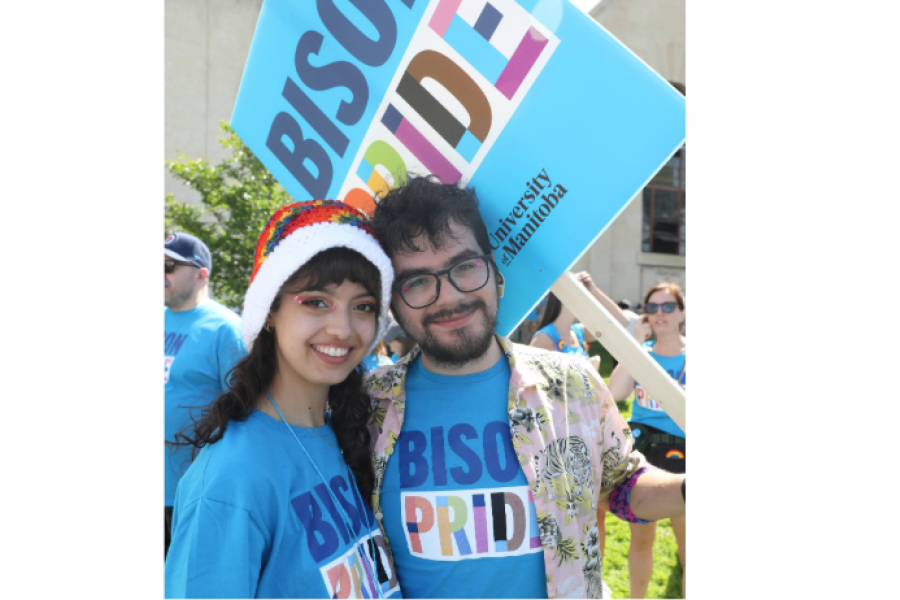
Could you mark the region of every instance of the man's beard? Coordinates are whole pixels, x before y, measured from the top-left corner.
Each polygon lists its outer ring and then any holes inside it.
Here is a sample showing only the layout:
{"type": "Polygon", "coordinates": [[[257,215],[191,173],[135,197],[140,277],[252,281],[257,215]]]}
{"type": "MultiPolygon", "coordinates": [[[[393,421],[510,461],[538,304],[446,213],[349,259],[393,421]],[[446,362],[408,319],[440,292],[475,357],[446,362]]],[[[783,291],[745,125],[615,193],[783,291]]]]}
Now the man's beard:
{"type": "Polygon", "coordinates": [[[481,299],[458,305],[455,309],[447,309],[431,314],[423,320],[423,328],[419,330],[412,330],[407,323],[402,322],[397,311],[395,317],[400,325],[413,340],[418,343],[423,353],[436,363],[454,368],[458,368],[483,357],[490,349],[497,323],[497,309],[491,310],[481,299]],[[479,308],[485,313],[486,327],[481,331],[472,334],[463,328],[449,331],[446,333],[456,339],[452,343],[447,343],[439,341],[428,325],[438,320],[443,320],[459,314],[464,314],[479,308]]]}
{"type": "Polygon", "coordinates": [[[165,301],[165,306],[172,310],[177,310],[184,305],[190,298],[193,291],[190,288],[182,289],[179,295],[174,287],[171,286],[168,288],[169,294],[165,301]]]}

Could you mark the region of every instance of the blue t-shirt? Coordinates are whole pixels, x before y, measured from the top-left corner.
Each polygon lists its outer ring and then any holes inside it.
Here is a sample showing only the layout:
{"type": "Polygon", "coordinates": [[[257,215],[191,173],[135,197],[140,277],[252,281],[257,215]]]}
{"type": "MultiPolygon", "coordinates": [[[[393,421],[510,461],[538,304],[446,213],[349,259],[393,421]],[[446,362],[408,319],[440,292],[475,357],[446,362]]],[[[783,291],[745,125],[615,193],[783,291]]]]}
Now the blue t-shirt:
{"type": "MultiPolygon", "coordinates": [[[[658,403],[651,398],[647,391],[635,380],[634,399],[630,421],[654,427],[668,434],[682,437],[686,437],[684,432],[663,410],[658,403]]],[[[674,379],[683,385],[686,385],[686,374],[683,369],[686,359],[686,353],[671,357],[658,355],[651,350],[656,341],[649,341],[644,343],[644,347],[648,349],[651,357],[674,379]]]]}
{"type": "Polygon", "coordinates": [[[406,383],[407,400],[403,426],[387,466],[381,497],[385,528],[391,543],[395,563],[405,596],[419,598],[547,598],[544,558],[535,508],[528,482],[519,464],[511,442],[508,409],[510,367],[504,356],[493,367],[483,372],[462,376],[437,375],[425,369],[419,357],[409,368],[406,383]]]}
{"type": "Polygon", "coordinates": [[[167,598],[188,597],[219,598],[300,598],[377,597],[372,583],[377,576],[384,597],[400,598],[399,586],[385,544],[368,502],[363,502],[339,450],[335,434],[329,425],[318,428],[291,427],[315,461],[321,476],[283,423],[255,409],[245,422],[231,421],[221,441],[204,448],[179,484],[173,519],[171,544],[165,566],[165,594],[167,598]],[[350,522],[349,532],[328,489],[334,494],[350,522]],[[375,546],[376,563],[372,565],[372,542],[375,546]]]}
{"type": "MultiPolygon", "coordinates": [[[[178,312],[165,308],[165,441],[174,441],[174,436],[190,423],[191,417],[200,418],[200,407],[216,399],[226,388],[225,378],[228,372],[246,353],[241,331],[241,320],[238,315],[215,301],[208,300],[192,309],[178,312]]],[[[165,447],[165,506],[173,506],[177,483],[190,463],[191,447],[183,447],[173,450],[165,447]]]]}
{"type": "Polygon", "coordinates": [[[582,323],[576,323],[571,326],[571,331],[575,333],[579,342],[579,346],[570,346],[563,342],[559,333],[554,323],[550,323],[537,331],[533,336],[532,340],[539,334],[543,333],[549,336],[553,342],[557,351],[568,354],[572,354],[580,356],[589,357],[589,353],[584,348],[584,329],[582,323]]]}

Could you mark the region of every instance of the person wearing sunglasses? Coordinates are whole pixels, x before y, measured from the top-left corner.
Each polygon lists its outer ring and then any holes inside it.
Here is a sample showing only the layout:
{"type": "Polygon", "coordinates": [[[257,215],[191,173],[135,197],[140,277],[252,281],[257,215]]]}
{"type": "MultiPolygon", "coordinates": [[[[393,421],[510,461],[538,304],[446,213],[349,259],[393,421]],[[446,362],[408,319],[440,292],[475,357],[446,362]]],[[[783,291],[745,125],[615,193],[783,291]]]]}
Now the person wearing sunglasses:
{"type": "Polygon", "coordinates": [[[250,353],[234,367],[228,389],[190,426],[177,436],[176,443],[198,450],[194,462],[178,486],[173,520],[172,541],[165,567],[166,598],[399,598],[401,593],[388,547],[369,503],[374,477],[368,447],[368,422],[373,407],[362,389],[361,360],[374,349],[386,328],[393,268],[373,235],[365,214],[336,200],[298,202],[276,210],[260,234],[243,310],[243,337],[250,353]]]}
{"type": "MultiPolygon", "coordinates": [[[[199,415],[200,407],[213,401],[226,387],[226,374],[246,352],[241,333],[241,319],[235,312],[209,298],[208,286],[212,267],[211,255],[207,245],[194,236],[183,232],[176,232],[167,236],[164,243],[165,339],[165,440],[171,441],[185,422],[199,415]]],[[[172,515],[177,485],[192,460],[189,451],[169,448],[165,453],[165,554],[169,550],[172,515]]]]}
{"type": "MultiPolygon", "coordinates": [[[[685,433],[628,373],[620,363],[611,375],[608,386],[613,398],[618,401],[624,400],[634,391],[631,419],[629,423],[635,440],[635,447],[644,454],[650,463],[672,473],[686,473],[685,433]]],[[[679,286],[673,283],[661,283],[650,288],[644,298],[644,312],[635,327],[634,337],[673,379],[683,387],[686,385],[685,302],[679,286]]],[[[629,562],[630,598],[644,598],[652,575],[653,559],[652,550],[656,532],[656,523],[643,524],[632,523],[629,562]]],[[[686,575],[685,552],[686,516],[672,517],[671,522],[678,546],[679,556],[685,573],[682,585],[684,594],[686,575]]]]}

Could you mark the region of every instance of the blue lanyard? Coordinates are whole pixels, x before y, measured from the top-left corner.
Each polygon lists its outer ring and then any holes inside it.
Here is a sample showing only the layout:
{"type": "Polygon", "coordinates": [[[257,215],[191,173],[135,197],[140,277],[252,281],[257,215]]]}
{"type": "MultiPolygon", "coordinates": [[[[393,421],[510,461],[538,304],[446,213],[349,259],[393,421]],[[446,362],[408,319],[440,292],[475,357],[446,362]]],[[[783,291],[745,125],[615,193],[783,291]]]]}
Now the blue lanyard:
{"type": "MultiPolygon", "coordinates": [[[[306,455],[315,470],[325,484],[324,486],[329,493],[334,504],[338,508],[347,531],[352,534],[353,529],[349,518],[313,459],[292,428],[288,423],[267,388],[264,388],[272,404],[293,437],[306,455]]],[[[355,476],[346,463],[352,486],[355,492],[354,497],[359,499],[363,514],[360,519],[365,519],[365,524],[369,537],[369,542],[372,553],[371,558],[373,562],[371,567],[374,568],[374,560],[378,551],[371,534],[371,525],[359,492],[355,476]]],[[[378,598],[384,598],[377,576],[373,576],[370,570],[370,564],[366,560],[363,552],[363,565],[367,574],[374,585],[378,598]]]]}

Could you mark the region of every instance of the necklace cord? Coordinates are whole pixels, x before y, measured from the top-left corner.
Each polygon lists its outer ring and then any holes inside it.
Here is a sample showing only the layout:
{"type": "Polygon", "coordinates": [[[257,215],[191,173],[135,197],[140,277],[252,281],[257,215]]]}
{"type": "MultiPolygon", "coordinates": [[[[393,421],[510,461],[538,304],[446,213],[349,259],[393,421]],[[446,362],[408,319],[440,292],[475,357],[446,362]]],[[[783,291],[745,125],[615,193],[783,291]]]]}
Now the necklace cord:
{"type": "MultiPolygon", "coordinates": [[[[370,566],[367,561],[363,561],[363,565],[369,578],[373,583],[378,598],[384,598],[377,576],[377,570],[375,562],[377,550],[371,532],[371,525],[362,500],[354,473],[345,462],[351,479],[351,484],[354,489],[354,499],[358,498],[362,507],[362,514],[359,521],[364,521],[369,538],[369,543],[372,553],[371,557],[372,565],[375,570],[375,576],[370,571],[370,566]]],[[[293,437],[309,460],[314,469],[322,480],[333,502],[340,512],[343,523],[350,535],[353,531],[350,520],[328,483],[309,453],[287,421],[267,388],[265,388],[268,398],[293,437]]],[[[327,443],[321,436],[317,436],[327,443]]]]}

